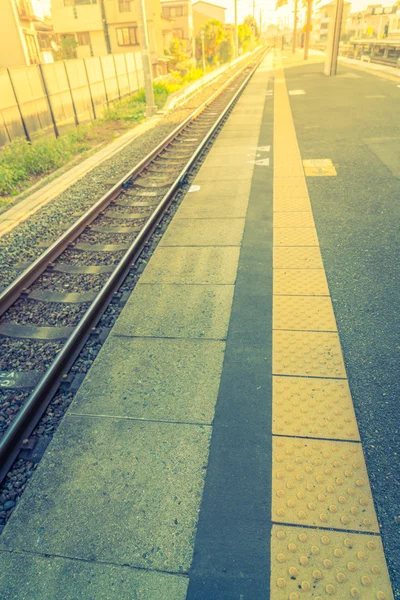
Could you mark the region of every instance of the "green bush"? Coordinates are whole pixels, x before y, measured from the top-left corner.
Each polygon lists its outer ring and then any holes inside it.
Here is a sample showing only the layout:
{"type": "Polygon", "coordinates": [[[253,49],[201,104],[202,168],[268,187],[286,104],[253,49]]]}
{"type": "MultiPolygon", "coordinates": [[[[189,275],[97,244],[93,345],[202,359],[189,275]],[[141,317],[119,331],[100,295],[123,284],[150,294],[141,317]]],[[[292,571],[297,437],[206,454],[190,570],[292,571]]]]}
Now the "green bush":
{"type": "Polygon", "coordinates": [[[49,137],[39,139],[30,143],[23,140],[14,142],[0,152],[0,195],[17,195],[27,180],[33,177],[49,173],[69,161],[72,157],[88,148],[87,135],[87,128],[78,128],[57,139],[49,137]]]}

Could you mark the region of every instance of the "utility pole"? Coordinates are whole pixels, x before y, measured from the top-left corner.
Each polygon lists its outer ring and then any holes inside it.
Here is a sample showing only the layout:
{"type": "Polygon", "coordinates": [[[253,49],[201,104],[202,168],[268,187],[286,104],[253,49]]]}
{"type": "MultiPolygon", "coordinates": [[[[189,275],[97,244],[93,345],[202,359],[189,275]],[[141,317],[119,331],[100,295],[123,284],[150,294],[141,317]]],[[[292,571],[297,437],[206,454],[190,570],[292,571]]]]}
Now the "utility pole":
{"type": "Polygon", "coordinates": [[[146,116],[151,116],[157,112],[157,108],[155,104],[154,97],[152,77],[152,69],[150,57],[148,35],[145,4],[145,0],[136,0],[136,4],[138,20],[138,27],[141,50],[145,86],[146,102],[146,116]]]}
{"type": "Polygon", "coordinates": [[[305,34],[304,55],[304,60],[308,60],[308,55],[310,38],[311,22],[312,10],[312,6],[313,0],[308,0],[307,5],[307,13],[306,30],[305,34]]]}
{"type": "Polygon", "coordinates": [[[235,54],[235,58],[238,58],[239,54],[238,33],[237,11],[237,6],[238,0],[234,0],[234,30],[235,28],[234,34],[235,54]]]}
{"type": "Polygon", "coordinates": [[[255,0],[252,0],[252,10],[253,18],[255,21],[255,0]]]}
{"type": "Polygon", "coordinates": [[[203,72],[203,76],[204,76],[206,71],[205,58],[205,47],[204,40],[205,34],[203,30],[201,32],[201,36],[202,54],[202,60],[203,72]]]}
{"type": "Polygon", "coordinates": [[[104,36],[107,50],[107,53],[110,54],[112,53],[110,40],[108,26],[107,17],[105,8],[104,4],[104,0],[100,0],[100,5],[101,15],[103,27],[104,36]]]}
{"type": "Polygon", "coordinates": [[[337,63],[339,47],[341,29],[344,3],[343,0],[336,0],[335,17],[330,23],[328,38],[327,57],[325,64],[324,73],[329,76],[336,75],[337,69],[337,63]]]}
{"type": "Polygon", "coordinates": [[[263,12],[260,8],[260,26],[259,24],[260,30],[260,38],[262,35],[262,28],[263,22],[262,24],[263,18],[263,12]]]}
{"type": "Polygon", "coordinates": [[[297,31],[297,20],[298,4],[298,0],[295,0],[294,15],[293,33],[292,48],[292,53],[296,53],[297,31]]]}

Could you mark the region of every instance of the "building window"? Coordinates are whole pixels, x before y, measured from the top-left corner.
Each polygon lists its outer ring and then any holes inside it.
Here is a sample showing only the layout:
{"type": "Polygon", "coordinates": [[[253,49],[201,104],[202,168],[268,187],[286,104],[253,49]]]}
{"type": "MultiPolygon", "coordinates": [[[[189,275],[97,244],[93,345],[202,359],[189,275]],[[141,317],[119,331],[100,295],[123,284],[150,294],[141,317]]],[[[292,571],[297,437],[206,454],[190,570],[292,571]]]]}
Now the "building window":
{"type": "Polygon", "coordinates": [[[174,17],[184,16],[183,6],[176,6],[174,7],[170,7],[170,14],[169,16],[173,18],[174,17]]]}
{"type": "Polygon", "coordinates": [[[122,12],[131,12],[132,10],[132,0],[119,0],[119,11],[122,12]]]}
{"type": "Polygon", "coordinates": [[[132,27],[117,28],[116,33],[117,31],[117,40],[119,46],[130,46],[139,44],[137,34],[137,27],[136,26],[132,27]]]}
{"type": "Polygon", "coordinates": [[[25,34],[25,38],[27,46],[29,58],[31,64],[39,64],[40,62],[38,51],[36,43],[35,38],[34,36],[29,34],[25,34]]]}
{"type": "Polygon", "coordinates": [[[79,46],[90,46],[90,36],[89,32],[78,32],[77,35],[77,41],[79,46]]]}
{"type": "Polygon", "coordinates": [[[74,7],[80,5],[84,5],[97,4],[97,0],[64,0],[64,6],[69,6],[74,7]]]}

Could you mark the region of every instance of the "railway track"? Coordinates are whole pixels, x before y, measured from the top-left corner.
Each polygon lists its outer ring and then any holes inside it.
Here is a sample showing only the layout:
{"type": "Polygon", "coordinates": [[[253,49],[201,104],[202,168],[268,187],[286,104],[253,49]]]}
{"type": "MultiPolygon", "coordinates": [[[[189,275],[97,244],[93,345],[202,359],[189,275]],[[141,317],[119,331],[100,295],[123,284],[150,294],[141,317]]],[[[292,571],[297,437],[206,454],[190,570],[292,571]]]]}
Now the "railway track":
{"type": "Polygon", "coordinates": [[[225,82],[223,86],[199,107],[149,154],[92,206],[32,263],[15,265],[23,272],[0,294],[0,336],[4,351],[0,368],[0,389],[15,394],[15,403],[10,409],[9,394],[0,403],[0,484],[23,448],[29,448],[28,439],[48,407],[102,316],[139,257],[189,173],[204,154],[264,55],[264,50],[251,62],[225,82]]]}

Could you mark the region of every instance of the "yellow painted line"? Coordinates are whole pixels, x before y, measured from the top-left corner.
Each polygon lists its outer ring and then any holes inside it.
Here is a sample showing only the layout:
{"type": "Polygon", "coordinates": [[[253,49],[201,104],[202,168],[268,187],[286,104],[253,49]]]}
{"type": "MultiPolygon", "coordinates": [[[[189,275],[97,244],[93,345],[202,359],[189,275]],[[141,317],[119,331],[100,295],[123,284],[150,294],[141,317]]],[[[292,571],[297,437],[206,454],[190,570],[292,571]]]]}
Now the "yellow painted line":
{"type": "Polygon", "coordinates": [[[273,381],[273,433],[279,435],[350,440],[360,440],[357,424],[349,388],[347,381],[307,378],[274,376],[273,381]]]}
{"type": "Polygon", "coordinates": [[[274,172],[273,325],[273,450],[272,521],[279,524],[273,525],[271,541],[271,600],[311,598],[321,600],[329,597],[389,600],[393,598],[365,463],[335,320],[311,209],[305,176],[335,176],[336,171],[330,159],[310,159],[301,161],[281,60],[277,55],[274,100],[274,157],[278,162],[274,172]],[[301,163],[305,173],[300,177],[292,175],[301,163]]]}
{"type": "Polygon", "coordinates": [[[393,596],[385,562],[381,540],[376,536],[294,527],[285,527],[274,525],[272,531],[271,556],[271,600],[278,600],[326,600],[330,598],[372,600],[391,600],[393,596]]]}

